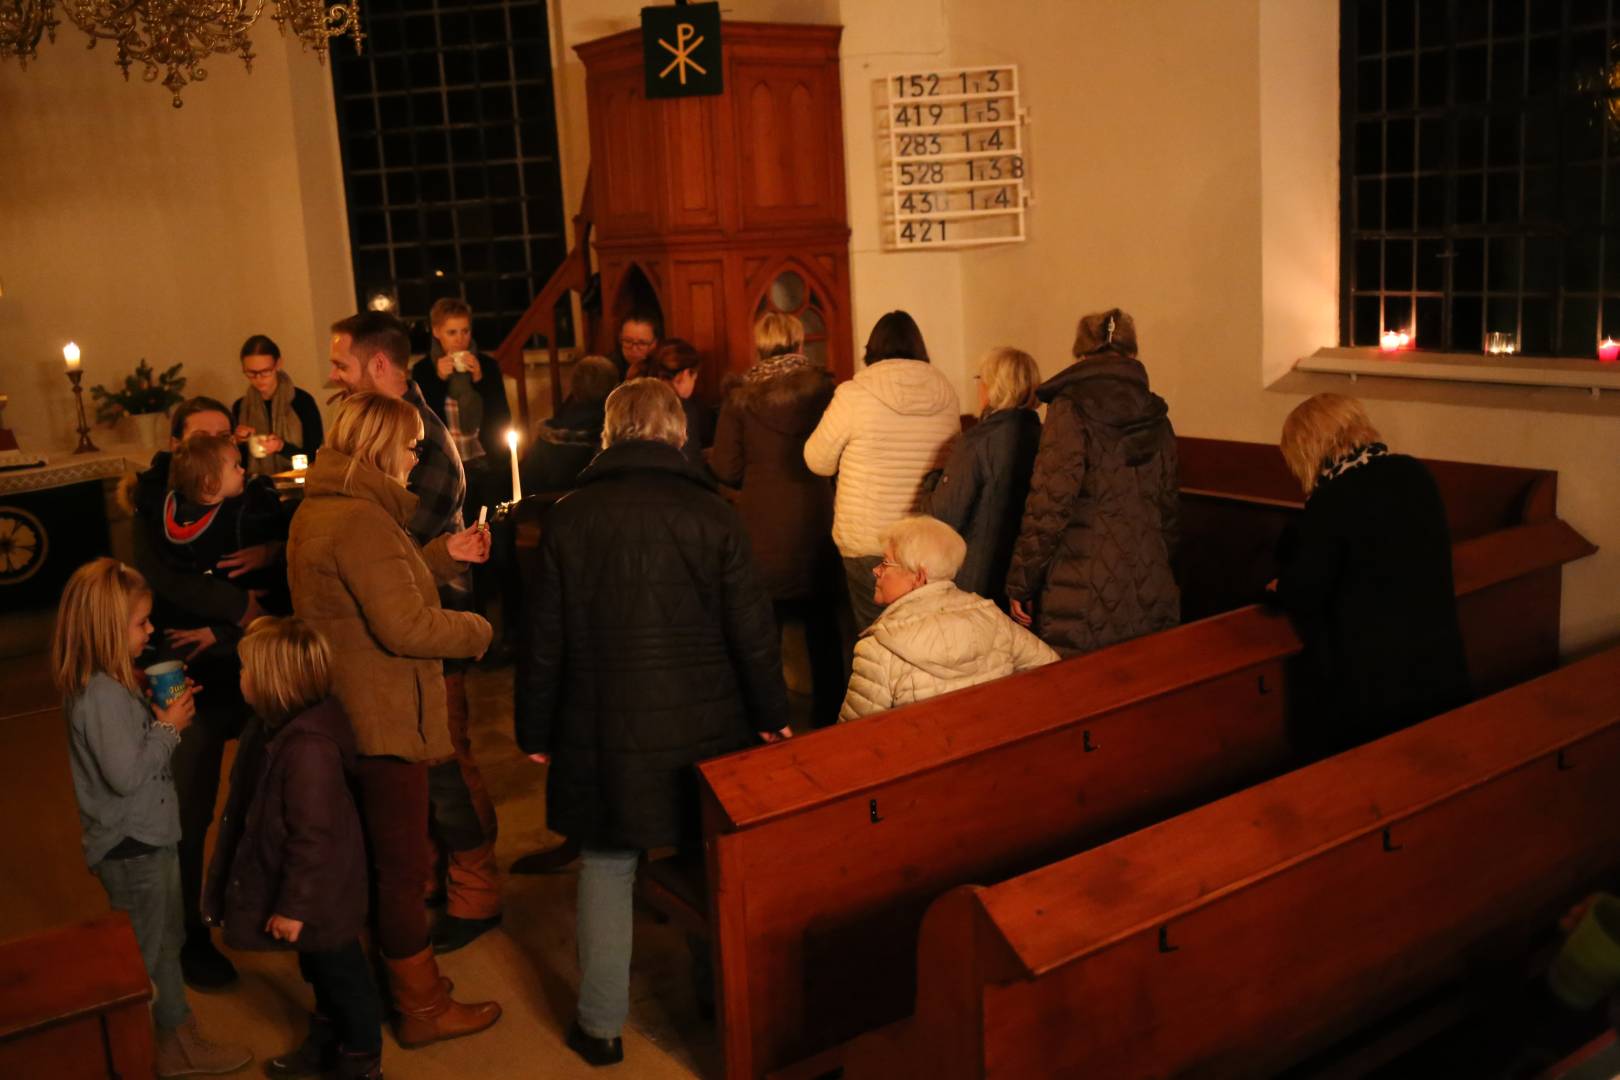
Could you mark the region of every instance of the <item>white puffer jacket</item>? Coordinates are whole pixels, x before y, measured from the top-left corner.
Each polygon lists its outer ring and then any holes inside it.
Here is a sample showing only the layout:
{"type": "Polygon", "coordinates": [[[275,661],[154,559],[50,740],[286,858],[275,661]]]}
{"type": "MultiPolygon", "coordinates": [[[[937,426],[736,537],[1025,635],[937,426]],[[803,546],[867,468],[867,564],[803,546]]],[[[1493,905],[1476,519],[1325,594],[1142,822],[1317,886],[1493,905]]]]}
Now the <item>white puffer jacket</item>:
{"type": "Polygon", "coordinates": [[[918,512],[923,477],[941,464],[947,443],[960,432],[958,397],[949,380],[926,361],[892,359],[874,363],[840,386],[803,452],[807,466],[819,476],[838,475],[832,536],[843,557],[881,555],[880,532],[899,518],[918,512]]]}
{"type": "Polygon", "coordinates": [[[859,639],[855,647],[853,672],[839,718],[842,722],[989,681],[1059,660],[1058,654],[984,598],[958,589],[951,581],[927,583],[893,602],[859,639]]]}

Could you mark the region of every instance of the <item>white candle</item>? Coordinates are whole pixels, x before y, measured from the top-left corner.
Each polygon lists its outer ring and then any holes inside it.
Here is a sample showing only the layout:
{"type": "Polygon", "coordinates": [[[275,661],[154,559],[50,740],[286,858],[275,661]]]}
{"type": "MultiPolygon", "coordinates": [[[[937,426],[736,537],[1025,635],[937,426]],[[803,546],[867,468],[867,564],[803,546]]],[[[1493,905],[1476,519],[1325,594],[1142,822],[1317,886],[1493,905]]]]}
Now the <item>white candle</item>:
{"type": "Polygon", "coordinates": [[[81,364],[81,352],[76,343],[70,341],[63,349],[63,354],[67,369],[69,372],[80,370],[81,364]]]}
{"type": "Polygon", "coordinates": [[[509,428],[505,438],[510,449],[511,461],[512,498],[514,503],[522,500],[520,477],[518,449],[519,435],[515,428],[509,428]]]}

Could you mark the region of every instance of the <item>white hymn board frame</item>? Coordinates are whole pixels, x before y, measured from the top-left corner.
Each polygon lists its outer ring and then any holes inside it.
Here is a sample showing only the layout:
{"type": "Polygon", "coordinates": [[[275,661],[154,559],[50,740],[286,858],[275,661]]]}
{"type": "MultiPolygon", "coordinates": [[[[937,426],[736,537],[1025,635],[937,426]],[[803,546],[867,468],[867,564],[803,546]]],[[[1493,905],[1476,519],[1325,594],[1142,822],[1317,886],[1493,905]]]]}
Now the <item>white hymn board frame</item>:
{"type": "Polygon", "coordinates": [[[922,250],[973,247],[1024,241],[1029,172],[1021,137],[1026,118],[1021,101],[1016,64],[892,73],[882,80],[885,87],[884,124],[888,150],[887,175],[888,210],[884,222],[885,245],[892,250],[922,250]]]}

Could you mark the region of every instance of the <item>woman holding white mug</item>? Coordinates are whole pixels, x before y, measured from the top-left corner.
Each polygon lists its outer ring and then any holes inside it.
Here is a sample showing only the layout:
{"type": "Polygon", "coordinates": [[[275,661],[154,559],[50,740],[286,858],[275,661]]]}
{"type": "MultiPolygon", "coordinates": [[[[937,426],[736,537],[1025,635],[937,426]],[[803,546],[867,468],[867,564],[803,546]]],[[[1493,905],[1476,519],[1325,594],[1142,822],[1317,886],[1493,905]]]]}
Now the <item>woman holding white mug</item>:
{"type": "Polygon", "coordinates": [[[291,470],[293,455],[303,455],[312,460],[323,442],[323,422],[312,395],[294,386],[290,377],[282,370],[280,348],[266,335],[254,334],[243,344],[240,355],[243,373],[250,390],[231,407],[235,441],[243,447],[243,466],[250,474],[259,475],[291,470]]]}

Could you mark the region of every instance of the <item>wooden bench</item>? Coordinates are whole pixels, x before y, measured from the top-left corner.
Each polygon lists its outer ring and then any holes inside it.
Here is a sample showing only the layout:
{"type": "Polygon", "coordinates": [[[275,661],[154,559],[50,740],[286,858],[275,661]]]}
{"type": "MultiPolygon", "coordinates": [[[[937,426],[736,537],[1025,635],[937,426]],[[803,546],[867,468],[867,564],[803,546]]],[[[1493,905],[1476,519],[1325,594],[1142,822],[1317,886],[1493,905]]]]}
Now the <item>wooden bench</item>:
{"type": "Polygon", "coordinates": [[[153,1027],[148,1005],[153,992],[127,915],[116,912],[101,919],[54,929],[0,944],[0,1077],[151,1077],[154,1070],[153,1027]]]}
{"type": "MultiPolygon", "coordinates": [[[[1285,619],[1250,607],[998,682],[702,764],[708,911],[681,905],[697,890],[662,863],[648,866],[641,894],[688,926],[705,913],[715,946],[722,1041],[730,1077],[756,1077],[901,1016],[911,1008],[917,927],[927,903],[953,885],[1002,879],[1276,774],[1291,766],[1283,703],[1287,663],[1300,647],[1285,619]]],[[[1556,567],[1592,549],[1564,523],[1555,521],[1494,533],[1458,545],[1454,554],[1466,643],[1515,672],[1553,662],[1542,654],[1544,627],[1533,619],[1493,621],[1466,607],[1471,596],[1556,567]]]]}
{"type": "Polygon", "coordinates": [[[1272,775],[1290,764],[1284,714],[1286,661],[1299,647],[1286,619],[1250,608],[926,703],[702,763],[710,926],[715,945],[720,1019],[729,1077],[756,1076],[910,1011],[916,928],[929,901],[953,885],[1014,874],[1272,775]]]}
{"type": "Polygon", "coordinates": [[[1586,889],[1620,864],[1620,648],[996,886],[955,888],[931,905],[921,930],[915,1016],[779,1073],[785,1078],[925,1076],[943,1078],[1065,1076],[1265,1075],[1300,1061],[1442,985],[1514,955],[1586,889]]]}

